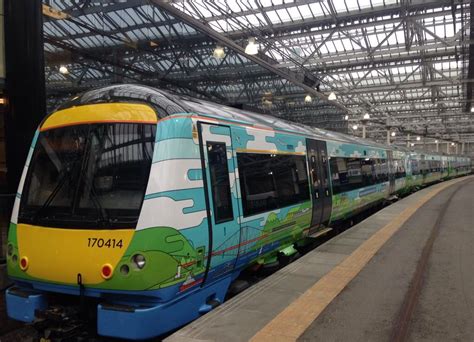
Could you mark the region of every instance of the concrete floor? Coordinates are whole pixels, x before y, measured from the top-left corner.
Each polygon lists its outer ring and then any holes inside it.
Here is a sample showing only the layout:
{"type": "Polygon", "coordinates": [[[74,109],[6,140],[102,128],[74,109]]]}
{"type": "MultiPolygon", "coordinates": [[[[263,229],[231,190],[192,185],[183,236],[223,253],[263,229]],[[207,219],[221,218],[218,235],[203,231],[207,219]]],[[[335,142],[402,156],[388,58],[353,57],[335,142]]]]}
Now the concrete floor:
{"type": "Polygon", "coordinates": [[[299,339],[301,341],[383,341],[394,340],[398,328],[397,324],[406,293],[410,288],[422,251],[450,195],[454,194],[445,214],[440,219],[439,234],[436,239],[424,274],[419,296],[413,301],[414,310],[408,322],[407,341],[474,341],[474,181],[470,180],[453,186],[443,191],[418,210],[382,248],[360,273],[311,325],[299,339]]]}

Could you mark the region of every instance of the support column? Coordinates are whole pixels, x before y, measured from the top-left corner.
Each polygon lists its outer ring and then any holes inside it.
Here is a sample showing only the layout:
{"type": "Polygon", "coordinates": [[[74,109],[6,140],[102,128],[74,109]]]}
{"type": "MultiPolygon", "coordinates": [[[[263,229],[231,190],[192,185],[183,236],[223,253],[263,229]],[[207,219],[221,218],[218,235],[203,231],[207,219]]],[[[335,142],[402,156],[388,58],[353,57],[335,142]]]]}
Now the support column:
{"type": "Polygon", "coordinates": [[[456,143],[455,146],[455,154],[458,154],[458,147],[459,143],[456,143]]]}
{"type": "Polygon", "coordinates": [[[410,134],[407,134],[407,148],[411,147],[410,146],[410,134]]]}
{"type": "Polygon", "coordinates": [[[14,193],[16,192],[21,174],[35,130],[40,122],[44,118],[46,111],[45,94],[43,31],[42,2],[37,0],[5,1],[5,35],[6,67],[6,95],[8,106],[5,118],[6,136],[6,151],[7,179],[9,192],[14,193]]]}
{"type": "Polygon", "coordinates": [[[465,152],[465,143],[463,142],[462,141],[461,154],[464,154],[465,152]]]}
{"type": "Polygon", "coordinates": [[[386,135],[387,143],[389,146],[391,142],[390,141],[390,130],[387,130],[386,135]]]}
{"type": "Polygon", "coordinates": [[[450,154],[449,147],[450,147],[450,143],[448,142],[447,141],[446,146],[447,154],[450,154]]]}
{"type": "Polygon", "coordinates": [[[365,139],[366,137],[366,126],[364,123],[362,126],[362,138],[365,139]]]}
{"type": "Polygon", "coordinates": [[[439,143],[438,142],[434,143],[436,144],[436,151],[438,154],[439,150],[439,143]]]}

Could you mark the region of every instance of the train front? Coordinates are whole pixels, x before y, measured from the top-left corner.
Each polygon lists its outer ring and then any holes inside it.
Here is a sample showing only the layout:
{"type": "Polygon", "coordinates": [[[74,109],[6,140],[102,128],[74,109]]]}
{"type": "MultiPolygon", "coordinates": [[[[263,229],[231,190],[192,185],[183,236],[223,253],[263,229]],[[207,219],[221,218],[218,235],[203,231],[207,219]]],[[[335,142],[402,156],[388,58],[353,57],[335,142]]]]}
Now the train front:
{"type": "MultiPolygon", "coordinates": [[[[6,292],[8,315],[14,319],[26,322],[34,322],[38,317],[38,312],[45,311],[52,305],[53,296],[61,296],[76,300],[95,301],[98,308],[106,297],[113,302],[127,301],[128,296],[139,298],[143,291],[153,287],[150,271],[156,279],[160,271],[150,269],[147,264],[146,240],[137,238],[135,230],[144,198],[153,157],[157,120],[156,112],[146,104],[128,103],[103,103],[73,107],[55,112],[43,122],[35,136],[22,177],[14,207],[9,233],[7,249],[8,274],[16,284],[6,292]]],[[[131,329],[118,326],[99,329],[131,329]]]]}

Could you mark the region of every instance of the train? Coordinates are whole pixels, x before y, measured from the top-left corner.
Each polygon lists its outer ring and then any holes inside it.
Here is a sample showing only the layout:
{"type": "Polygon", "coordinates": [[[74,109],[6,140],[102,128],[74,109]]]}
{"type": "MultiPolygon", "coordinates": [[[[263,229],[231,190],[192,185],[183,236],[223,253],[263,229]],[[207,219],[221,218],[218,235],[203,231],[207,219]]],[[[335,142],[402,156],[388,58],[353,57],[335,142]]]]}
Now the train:
{"type": "Polygon", "coordinates": [[[87,91],[67,101],[43,120],[34,136],[15,199],[8,236],[7,253],[7,271],[14,284],[5,292],[8,317],[32,324],[63,300],[82,307],[94,318],[98,335],[129,339],[146,339],[165,334],[205,314],[223,302],[230,286],[246,268],[274,263],[281,256],[291,256],[310,239],[326,229],[394,196],[432,183],[471,173],[471,159],[465,156],[435,154],[380,144],[356,137],[290,122],[274,117],[225,106],[141,85],[122,84],[87,91]]]}

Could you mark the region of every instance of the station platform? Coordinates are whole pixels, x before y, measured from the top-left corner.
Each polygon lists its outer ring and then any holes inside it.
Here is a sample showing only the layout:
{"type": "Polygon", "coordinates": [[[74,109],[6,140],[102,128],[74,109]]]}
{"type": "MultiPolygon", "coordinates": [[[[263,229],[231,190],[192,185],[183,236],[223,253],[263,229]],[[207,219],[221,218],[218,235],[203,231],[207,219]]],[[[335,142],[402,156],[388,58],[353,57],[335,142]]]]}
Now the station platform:
{"type": "Polygon", "coordinates": [[[427,187],[383,209],[231,299],[219,307],[166,338],[166,342],[215,341],[389,341],[474,341],[474,176],[467,176],[427,187]]]}

